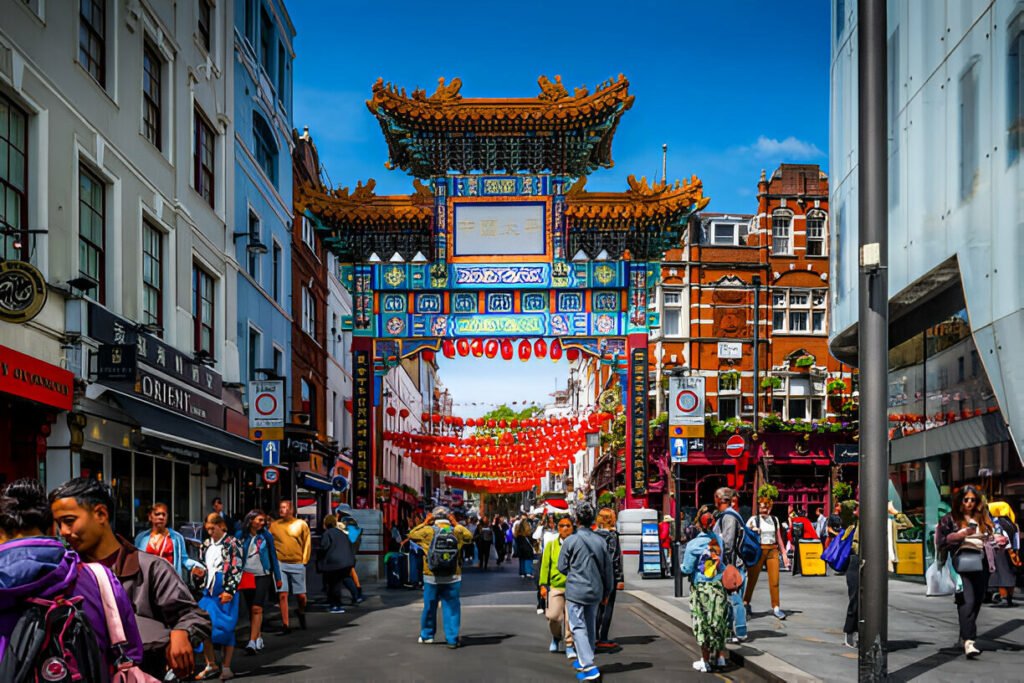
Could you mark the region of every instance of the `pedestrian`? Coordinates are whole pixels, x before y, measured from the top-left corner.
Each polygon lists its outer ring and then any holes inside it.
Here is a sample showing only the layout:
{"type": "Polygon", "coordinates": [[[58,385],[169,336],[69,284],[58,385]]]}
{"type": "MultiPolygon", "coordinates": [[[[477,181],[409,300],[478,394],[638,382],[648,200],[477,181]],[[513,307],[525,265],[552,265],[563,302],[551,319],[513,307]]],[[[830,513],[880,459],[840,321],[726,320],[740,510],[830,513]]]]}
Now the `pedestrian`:
{"type": "Polygon", "coordinates": [[[848,534],[852,534],[851,552],[847,570],[845,574],[848,593],[848,602],[845,621],[843,629],[844,635],[844,645],[852,648],[857,647],[857,642],[859,614],[859,503],[855,500],[847,500],[840,505],[840,514],[843,531],[836,538],[846,538],[848,534]]]}
{"type": "MultiPolygon", "coordinates": [[[[715,491],[715,501],[718,511],[715,516],[716,521],[714,531],[721,538],[722,563],[735,566],[743,578],[743,584],[746,584],[746,568],[738,550],[743,538],[744,522],[738,512],[731,507],[734,490],[728,487],[722,487],[715,491]]],[[[729,622],[733,635],[729,640],[733,643],[741,643],[747,639],[746,611],[743,602],[744,591],[742,587],[740,589],[728,594],[729,606],[729,622]]]]}
{"type": "Polygon", "coordinates": [[[614,579],[613,586],[606,603],[599,604],[597,616],[597,638],[596,647],[598,651],[614,649],[619,646],[609,638],[610,627],[614,611],[617,592],[624,589],[624,573],[622,551],[618,532],[616,526],[617,517],[613,508],[605,507],[598,512],[596,520],[596,533],[604,539],[612,559],[614,579]]]}
{"type": "Polygon", "coordinates": [[[540,591],[546,602],[545,614],[552,637],[548,652],[558,653],[559,643],[564,640],[566,658],[571,659],[577,658],[573,643],[572,631],[568,627],[565,593],[566,577],[558,568],[558,562],[564,541],[573,533],[573,521],[568,515],[558,521],[556,529],[558,535],[544,547],[539,574],[540,591]]]}
{"type": "Polygon", "coordinates": [[[487,571],[489,564],[491,551],[495,538],[493,527],[486,520],[482,520],[477,527],[474,536],[474,543],[476,546],[479,557],[479,563],[480,567],[483,571],[487,571]]]}
{"type": "Polygon", "coordinates": [[[296,518],[294,502],[290,500],[282,500],[279,504],[279,517],[270,524],[270,532],[273,537],[282,580],[278,590],[278,597],[282,621],[282,636],[291,633],[289,614],[289,595],[295,595],[297,603],[297,615],[300,627],[305,630],[307,625],[305,612],[307,603],[306,586],[306,568],[311,556],[311,536],[308,524],[303,520],[296,518]]]}
{"type": "Polygon", "coordinates": [[[1021,564],[1019,553],[1020,547],[1019,530],[1015,522],[1015,515],[1010,505],[1002,501],[989,503],[989,510],[993,520],[995,533],[1007,537],[1007,543],[995,548],[995,570],[992,574],[989,583],[989,589],[997,591],[992,604],[1010,608],[1015,607],[1013,596],[1016,585],[1016,576],[1021,564]]]}
{"type": "Polygon", "coordinates": [[[505,541],[505,558],[506,562],[511,562],[515,551],[515,541],[513,528],[513,524],[510,523],[509,519],[505,519],[502,524],[505,541]]]}
{"type": "Polygon", "coordinates": [[[834,506],[833,513],[827,518],[826,533],[826,537],[824,540],[824,547],[827,548],[831,543],[843,530],[841,512],[841,503],[837,502],[834,506]]]}
{"type": "Polygon", "coordinates": [[[204,580],[203,596],[198,605],[207,611],[212,623],[212,634],[204,643],[203,651],[206,667],[196,676],[196,680],[208,680],[212,679],[229,680],[234,677],[231,666],[235,645],[235,631],[237,626],[239,605],[238,588],[242,573],[241,548],[236,538],[228,534],[228,522],[216,512],[207,515],[204,528],[207,538],[202,542],[201,551],[204,565],[194,567],[191,573],[204,580]],[[214,648],[217,644],[224,647],[223,664],[218,667],[214,648]]]}
{"type": "Polygon", "coordinates": [[[566,576],[566,596],[569,625],[572,631],[574,645],[577,656],[574,666],[578,672],[577,680],[596,680],[601,675],[594,662],[597,633],[596,617],[599,604],[607,602],[614,585],[614,567],[606,542],[591,529],[595,519],[595,512],[591,503],[583,502],[576,507],[577,527],[575,533],[563,542],[557,564],[558,570],[566,576]]]}
{"type": "Polygon", "coordinates": [[[506,538],[501,515],[496,515],[493,519],[492,525],[493,539],[496,555],[496,566],[500,567],[505,559],[506,547],[506,538]]]}
{"type": "Polygon", "coordinates": [[[519,562],[519,576],[525,578],[533,578],[533,561],[535,556],[532,541],[532,530],[529,522],[524,517],[516,527],[514,535],[515,552],[519,562]]]}
{"type": "Polygon", "coordinates": [[[135,539],[135,546],[138,550],[163,559],[170,563],[178,574],[184,579],[186,572],[202,565],[189,557],[186,550],[184,537],[178,532],[168,527],[168,508],[166,504],[161,502],[157,502],[150,506],[148,513],[148,519],[152,528],[140,532],[135,539]]]}
{"type": "Polygon", "coordinates": [[[409,532],[409,539],[418,544],[425,553],[424,562],[424,607],[421,617],[419,643],[432,645],[436,632],[438,602],[442,606],[445,636],[448,647],[454,649],[460,646],[461,604],[460,600],[462,567],[459,558],[463,544],[472,542],[472,536],[466,528],[456,523],[455,517],[445,506],[437,506],[422,523],[409,532]]]}
{"type": "MultiPolygon", "coordinates": [[[[38,609],[32,613],[33,600],[81,599],[77,607],[81,619],[92,627],[94,646],[82,641],[83,647],[92,649],[97,654],[96,669],[89,669],[86,662],[78,662],[83,677],[110,677],[116,670],[120,654],[137,663],[143,660],[143,645],[129,597],[107,567],[96,567],[108,577],[127,641],[117,650],[108,630],[100,587],[95,574],[85,569],[79,555],[52,536],[53,518],[44,488],[38,480],[25,478],[7,484],[0,493],[0,680],[14,680],[14,670],[38,660],[30,649],[19,649],[12,638],[21,621],[35,617],[42,629],[46,614],[38,609]]],[[[31,675],[37,680],[46,680],[42,670],[31,675]]],[[[73,634],[64,643],[69,648],[73,646],[73,634]]],[[[34,649],[41,651],[46,645],[38,642],[34,649]]]]}
{"type": "Polygon", "coordinates": [[[758,502],[758,514],[751,517],[747,522],[746,526],[760,533],[761,557],[756,564],[748,568],[748,580],[744,595],[744,607],[749,616],[751,609],[751,600],[759,575],[763,569],[767,568],[770,595],[773,615],[783,621],[786,616],[780,605],[779,574],[780,559],[784,568],[788,570],[788,565],[781,538],[782,525],[779,519],[771,513],[774,500],[768,497],[761,497],[758,502]]]}
{"type": "Polygon", "coordinates": [[[238,530],[238,520],[228,514],[225,510],[222,498],[218,496],[214,498],[211,503],[212,512],[220,516],[224,521],[227,527],[227,534],[233,538],[238,530]]]}
{"type": "Polygon", "coordinates": [[[671,558],[672,524],[673,519],[671,515],[664,515],[658,526],[659,545],[661,556],[661,572],[663,577],[671,576],[671,558]]]}
{"type": "Polygon", "coordinates": [[[316,569],[322,576],[328,601],[329,611],[333,614],[341,614],[345,612],[342,605],[341,590],[342,584],[349,591],[354,605],[364,601],[351,576],[356,560],[351,542],[347,535],[339,529],[336,515],[326,515],[323,522],[324,533],[320,541],[316,561],[316,569]]]}
{"type": "Polygon", "coordinates": [[[248,513],[243,521],[240,536],[242,551],[243,573],[239,588],[250,613],[250,638],[246,647],[247,654],[253,655],[265,648],[262,633],[263,612],[266,600],[282,586],[282,577],[273,536],[266,530],[266,515],[262,510],[254,509],[248,513]]]}
{"type": "Polygon", "coordinates": [[[130,598],[143,644],[142,670],[163,679],[169,669],[179,678],[191,677],[194,672],[194,649],[210,635],[211,623],[205,612],[199,608],[183,580],[169,563],[153,555],[141,552],[129,541],[115,532],[111,525],[115,514],[114,498],[109,486],[95,479],[81,477],[70,480],[49,493],[50,508],[58,531],[66,542],[86,561],[100,563],[107,567],[119,581],[130,598]]]}
{"type": "MultiPolygon", "coordinates": [[[[555,515],[546,513],[534,531],[532,537],[535,554],[543,554],[543,550],[550,541],[558,537],[555,515]]],[[[546,602],[540,591],[540,586],[538,582],[537,593],[537,614],[544,614],[546,610],[546,602]]]]}
{"type": "Polygon", "coordinates": [[[802,566],[800,554],[800,546],[801,540],[808,540],[813,541],[818,539],[814,524],[806,515],[803,507],[796,507],[790,514],[790,547],[793,556],[792,567],[793,575],[802,574],[802,566]]]}
{"type": "Polygon", "coordinates": [[[691,581],[690,601],[694,635],[701,650],[702,658],[693,663],[693,669],[702,672],[712,672],[713,663],[723,667],[726,663],[723,653],[729,626],[728,622],[729,600],[728,595],[722,583],[726,562],[723,556],[724,540],[714,531],[715,521],[712,513],[706,512],[694,521],[700,533],[685,546],[681,570],[691,581]]]}
{"type": "MultiPolygon", "coordinates": [[[[476,542],[465,544],[463,549],[464,553],[463,561],[467,564],[474,564],[474,554],[477,549],[476,542]]],[[[466,527],[475,540],[477,530],[479,526],[477,517],[474,516],[469,518],[466,527]]]]}
{"type": "Polygon", "coordinates": [[[703,531],[700,525],[700,521],[705,513],[713,513],[713,506],[705,504],[699,507],[694,516],[690,524],[685,526],[682,536],[682,542],[685,544],[699,536],[703,531]]]}
{"type": "Polygon", "coordinates": [[[967,659],[976,658],[981,652],[976,646],[977,629],[976,620],[986,593],[990,576],[994,568],[994,548],[1007,545],[1008,540],[1005,536],[996,534],[991,516],[980,491],[972,485],[965,485],[954,496],[951,511],[939,521],[937,539],[941,547],[951,555],[953,567],[962,579],[962,591],[955,595],[959,626],[959,634],[967,659]]]}
{"type": "Polygon", "coordinates": [[[827,533],[827,518],[824,514],[824,509],[821,507],[816,508],[814,526],[816,537],[824,543],[827,533]]]}

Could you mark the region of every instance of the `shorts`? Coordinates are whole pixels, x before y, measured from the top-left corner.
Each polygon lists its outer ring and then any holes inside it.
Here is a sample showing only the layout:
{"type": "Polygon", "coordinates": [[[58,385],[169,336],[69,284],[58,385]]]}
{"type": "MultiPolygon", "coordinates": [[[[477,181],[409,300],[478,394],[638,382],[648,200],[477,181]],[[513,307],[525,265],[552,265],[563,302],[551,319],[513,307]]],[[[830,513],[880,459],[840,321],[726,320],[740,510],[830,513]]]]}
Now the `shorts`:
{"type": "Polygon", "coordinates": [[[255,588],[251,589],[244,589],[240,591],[248,609],[254,606],[263,607],[269,594],[273,591],[274,583],[274,579],[272,575],[267,574],[254,577],[255,583],[255,588]]]}
{"type": "Polygon", "coordinates": [[[306,594],[306,567],[301,564],[296,564],[280,563],[280,569],[282,577],[282,584],[278,591],[279,593],[306,594]]]}

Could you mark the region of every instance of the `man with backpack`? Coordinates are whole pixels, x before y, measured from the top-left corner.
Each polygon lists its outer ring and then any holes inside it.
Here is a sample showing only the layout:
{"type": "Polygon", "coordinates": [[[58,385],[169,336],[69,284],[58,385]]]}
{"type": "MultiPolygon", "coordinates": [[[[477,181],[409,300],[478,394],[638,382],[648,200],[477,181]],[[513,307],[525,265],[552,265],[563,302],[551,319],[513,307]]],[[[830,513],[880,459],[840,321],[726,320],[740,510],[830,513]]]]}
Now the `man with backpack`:
{"type": "Polygon", "coordinates": [[[58,532],[84,560],[107,566],[120,582],[131,601],[144,648],[142,667],[148,673],[163,678],[166,670],[170,669],[180,678],[190,678],[194,672],[194,648],[211,636],[211,623],[206,612],[199,608],[186,585],[170,563],[156,556],[139,552],[131,542],[115,533],[112,527],[115,507],[110,487],[94,479],[79,477],[60,486],[49,494],[49,503],[58,532]]]}
{"type": "Polygon", "coordinates": [[[411,530],[408,535],[409,540],[417,544],[425,552],[424,563],[424,607],[421,617],[421,627],[418,642],[424,644],[433,644],[436,631],[438,602],[442,606],[445,636],[448,647],[453,649],[459,647],[459,639],[461,616],[460,594],[462,569],[461,565],[462,547],[473,540],[472,534],[464,527],[458,524],[454,515],[445,506],[437,506],[422,523],[411,530]]]}
{"type": "Polygon", "coordinates": [[[715,491],[715,502],[717,509],[714,531],[722,540],[722,562],[724,566],[732,565],[737,569],[742,577],[742,583],[738,589],[729,593],[729,622],[734,634],[729,642],[740,643],[747,639],[746,611],[742,601],[746,584],[746,567],[757,563],[760,558],[760,539],[757,533],[746,528],[741,514],[732,507],[733,498],[738,495],[730,487],[722,487],[715,491]]]}

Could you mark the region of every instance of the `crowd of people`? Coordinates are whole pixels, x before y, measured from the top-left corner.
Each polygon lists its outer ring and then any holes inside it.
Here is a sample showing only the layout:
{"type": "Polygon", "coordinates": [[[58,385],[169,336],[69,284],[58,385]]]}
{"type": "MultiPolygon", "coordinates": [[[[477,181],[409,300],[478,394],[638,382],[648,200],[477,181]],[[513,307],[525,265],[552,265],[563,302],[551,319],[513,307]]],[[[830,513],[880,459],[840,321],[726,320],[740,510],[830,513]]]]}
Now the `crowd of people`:
{"type": "MultiPolygon", "coordinates": [[[[298,628],[306,629],[306,566],[312,555],[311,532],[306,522],[296,517],[292,501],[281,501],[276,520],[256,508],[239,523],[227,515],[218,497],[204,522],[204,537],[196,559],[188,554],[184,536],[168,526],[168,505],[157,501],[148,510],[149,527],[130,542],[114,529],[115,501],[109,486],[93,478],[76,478],[47,493],[36,479],[22,479],[6,485],[0,492],[0,666],[0,681],[74,680],[103,681],[122,671],[131,680],[229,680],[235,676],[231,668],[242,600],[249,614],[249,638],[244,651],[253,656],[264,649],[264,609],[273,602],[280,608],[283,636],[291,631],[290,597],[295,597],[298,628]],[[197,652],[201,652],[203,668],[198,671],[197,652]],[[64,634],[62,638],[47,637],[55,631],[64,634]]],[[[330,613],[342,613],[340,586],[348,588],[354,605],[364,601],[355,571],[355,553],[349,537],[335,515],[327,515],[315,562],[324,579],[330,613]]]]}

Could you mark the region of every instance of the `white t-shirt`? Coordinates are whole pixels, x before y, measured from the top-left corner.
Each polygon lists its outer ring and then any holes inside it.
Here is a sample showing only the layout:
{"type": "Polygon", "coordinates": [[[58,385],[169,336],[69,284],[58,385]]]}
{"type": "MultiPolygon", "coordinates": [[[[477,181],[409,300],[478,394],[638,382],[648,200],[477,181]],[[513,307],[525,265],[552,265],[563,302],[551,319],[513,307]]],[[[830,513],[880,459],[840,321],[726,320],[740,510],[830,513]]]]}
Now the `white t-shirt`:
{"type": "Polygon", "coordinates": [[[765,516],[755,515],[750,518],[747,523],[747,527],[755,530],[759,530],[761,545],[775,545],[777,542],[777,531],[774,518],[771,516],[765,516]]]}

